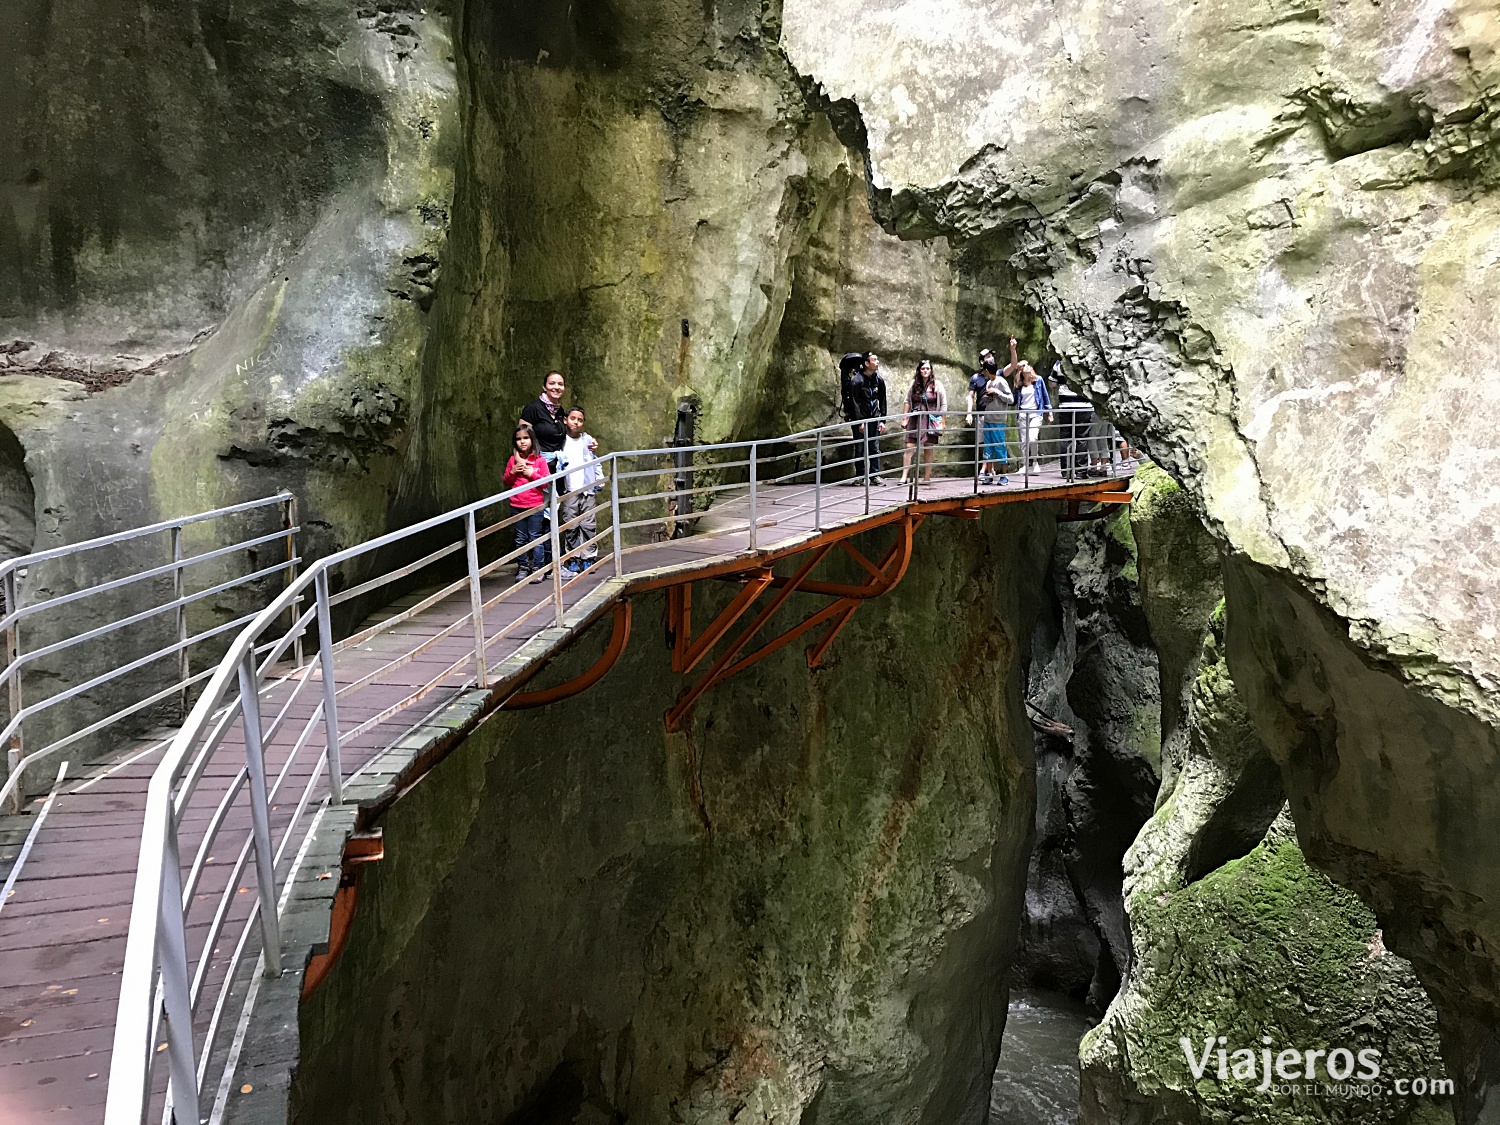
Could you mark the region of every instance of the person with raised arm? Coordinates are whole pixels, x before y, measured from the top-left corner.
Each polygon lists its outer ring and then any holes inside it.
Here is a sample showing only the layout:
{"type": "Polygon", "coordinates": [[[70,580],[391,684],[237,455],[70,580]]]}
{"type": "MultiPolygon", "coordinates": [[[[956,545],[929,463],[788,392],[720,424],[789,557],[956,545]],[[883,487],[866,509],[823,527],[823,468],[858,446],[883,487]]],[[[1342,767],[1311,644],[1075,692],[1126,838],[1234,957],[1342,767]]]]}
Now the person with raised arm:
{"type": "Polygon", "coordinates": [[[1004,370],[1006,377],[1011,379],[1017,408],[1019,413],[1018,426],[1020,432],[1022,465],[1040,469],[1040,440],[1043,423],[1053,421],[1052,404],[1045,380],[1038,375],[1031,364],[1019,358],[1017,340],[1011,336],[1009,343],[1010,361],[1004,370]]]}

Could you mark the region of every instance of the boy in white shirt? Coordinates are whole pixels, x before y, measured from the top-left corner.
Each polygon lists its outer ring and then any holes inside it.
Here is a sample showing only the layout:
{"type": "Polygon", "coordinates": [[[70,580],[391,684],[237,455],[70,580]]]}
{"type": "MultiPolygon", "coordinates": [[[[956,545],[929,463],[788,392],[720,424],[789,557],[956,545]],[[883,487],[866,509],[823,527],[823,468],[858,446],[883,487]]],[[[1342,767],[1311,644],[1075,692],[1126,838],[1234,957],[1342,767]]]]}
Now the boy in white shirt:
{"type": "Polygon", "coordinates": [[[585,430],[585,413],[581,407],[575,406],[569,409],[565,417],[566,435],[559,457],[559,469],[567,471],[564,480],[566,491],[560,502],[560,519],[565,530],[563,534],[564,554],[570,557],[564,567],[565,573],[577,575],[588,569],[597,559],[597,544],[593,542],[597,535],[597,523],[594,511],[594,497],[603,484],[603,473],[593,452],[598,443],[585,430]],[[575,520],[580,520],[576,525],[568,527],[575,520]]]}

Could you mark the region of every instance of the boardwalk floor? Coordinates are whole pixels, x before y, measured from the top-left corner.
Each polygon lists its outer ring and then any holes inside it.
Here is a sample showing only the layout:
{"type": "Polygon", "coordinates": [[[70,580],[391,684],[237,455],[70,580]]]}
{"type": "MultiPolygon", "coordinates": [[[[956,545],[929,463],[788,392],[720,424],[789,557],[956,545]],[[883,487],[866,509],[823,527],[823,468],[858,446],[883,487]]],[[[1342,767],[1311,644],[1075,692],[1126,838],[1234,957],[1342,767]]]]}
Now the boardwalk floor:
{"type": "MultiPolygon", "coordinates": [[[[101,1118],[147,784],[172,731],[132,744],[105,761],[74,768],[21,815],[0,818],[0,880],[16,875],[9,894],[0,904],[0,1125],[98,1122],[101,1118]]],[[[367,767],[411,729],[475,683],[468,594],[464,591],[338,655],[336,680],[342,689],[373,673],[375,677],[338,707],[341,732],[361,731],[342,751],[346,776],[367,767]]],[[[194,893],[188,940],[194,961],[217,910],[226,922],[206,962],[196,1019],[206,1029],[237,944],[257,941],[250,923],[256,895],[254,860],[248,856],[248,805],[242,794],[229,808],[194,893]]],[[[321,776],[322,727],[314,721],[301,754],[291,755],[322,694],[317,679],[289,669],[261,698],[264,724],[285,711],[287,719],[266,749],[268,775],[282,778],[273,795],[273,830],[281,845],[277,876],[284,879],[327,784],[321,776]]],[[[908,506],[908,489],[890,484],[872,489],[827,485],[815,500],[810,488],[766,488],[760,492],[756,548],[764,554],[823,529],[908,506]]],[[[718,507],[686,538],[635,548],[625,554],[626,577],[752,558],[748,529],[712,531],[746,521],[749,507],[742,496],[718,507]]],[[[488,650],[494,668],[555,620],[551,582],[521,585],[485,615],[486,636],[511,631],[488,650]]],[[[237,722],[210,763],[180,830],[183,865],[191,864],[217,800],[240,782],[243,756],[237,722]]],[[[980,492],[986,503],[1050,493],[1067,484],[1055,470],[980,492]]],[[[973,481],[941,480],[921,489],[918,508],[974,496],[973,481]]],[[[566,604],[575,607],[614,572],[608,560],[567,589],[566,604]]],[[[486,600],[510,587],[509,579],[485,582],[486,600]]],[[[414,595],[381,612],[383,618],[417,602],[414,595]]]]}

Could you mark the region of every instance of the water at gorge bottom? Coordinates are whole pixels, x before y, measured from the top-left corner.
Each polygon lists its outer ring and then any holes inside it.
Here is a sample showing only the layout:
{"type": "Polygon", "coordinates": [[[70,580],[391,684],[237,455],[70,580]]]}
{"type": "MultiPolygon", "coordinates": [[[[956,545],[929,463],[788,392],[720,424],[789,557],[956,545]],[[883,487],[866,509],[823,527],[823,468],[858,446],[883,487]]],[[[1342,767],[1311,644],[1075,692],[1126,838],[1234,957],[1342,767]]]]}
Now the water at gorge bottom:
{"type": "Polygon", "coordinates": [[[1074,1125],[1079,1102],[1078,1048],[1081,1038],[1098,1020],[1081,1004],[1059,994],[1029,991],[1012,993],[1000,1056],[992,1089],[990,1125],[1074,1125]]]}

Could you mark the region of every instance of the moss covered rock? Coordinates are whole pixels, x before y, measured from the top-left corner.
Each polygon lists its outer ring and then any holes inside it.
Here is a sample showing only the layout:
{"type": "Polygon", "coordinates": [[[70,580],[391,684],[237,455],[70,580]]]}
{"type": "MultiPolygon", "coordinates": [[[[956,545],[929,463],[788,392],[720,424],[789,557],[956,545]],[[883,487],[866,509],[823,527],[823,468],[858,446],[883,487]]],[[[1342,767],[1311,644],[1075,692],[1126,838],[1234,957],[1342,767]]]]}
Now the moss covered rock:
{"type": "MultiPolygon", "coordinates": [[[[793,645],[704,696],[687,731],[669,736],[659,719],[683,685],[648,626],[663,606],[659,595],[639,600],[635,639],[611,676],[588,693],[541,712],[497,714],[383,818],[387,858],[365,876],[356,923],[334,974],[304,1006],[295,1116],[303,1122],[490,1121],[951,1125],[983,1121],[1004,1017],[1004,977],[1014,946],[1033,808],[1030,732],[1022,705],[1025,645],[1053,530],[1049,512],[1015,504],[973,523],[933,520],[921,529],[910,572],[895,592],[862,608],[835,644],[828,668],[810,673],[793,645]]],[[[695,593],[694,616],[724,605],[732,591],[703,582],[695,593]]],[[[604,637],[582,643],[549,678],[585,668],[604,637]]]]}

